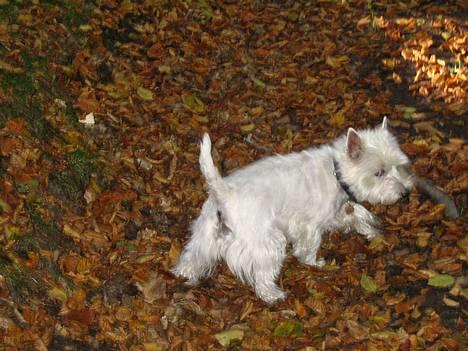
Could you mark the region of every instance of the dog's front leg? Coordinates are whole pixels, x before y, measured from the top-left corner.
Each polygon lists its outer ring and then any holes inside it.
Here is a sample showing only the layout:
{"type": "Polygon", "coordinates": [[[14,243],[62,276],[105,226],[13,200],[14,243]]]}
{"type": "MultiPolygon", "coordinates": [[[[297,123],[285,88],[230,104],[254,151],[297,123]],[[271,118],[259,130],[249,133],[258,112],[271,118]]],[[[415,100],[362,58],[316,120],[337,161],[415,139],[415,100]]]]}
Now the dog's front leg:
{"type": "Polygon", "coordinates": [[[357,203],[353,202],[346,202],[342,207],[340,211],[340,215],[342,219],[342,223],[345,230],[353,230],[366,237],[369,241],[381,232],[379,228],[381,225],[379,218],[366,209],[365,207],[357,203]]]}

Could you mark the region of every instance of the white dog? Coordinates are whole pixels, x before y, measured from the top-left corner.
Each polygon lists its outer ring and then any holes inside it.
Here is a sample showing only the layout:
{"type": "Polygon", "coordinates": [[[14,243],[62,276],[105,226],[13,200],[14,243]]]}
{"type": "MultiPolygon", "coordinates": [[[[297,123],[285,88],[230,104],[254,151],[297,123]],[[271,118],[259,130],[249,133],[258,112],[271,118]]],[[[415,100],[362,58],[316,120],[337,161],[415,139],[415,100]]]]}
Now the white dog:
{"type": "Polygon", "coordinates": [[[413,177],[408,169],[409,163],[408,157],[401,151],[395,137],[387,130],[387,121],[385,117],[382,126],[375,129],[356,131],[350,127],[346,135],[329,144],[296,153],[268,157],[238,170],[223,179],[214,165],[211,155],[211,143],[208,133],[204,135],[201,145],[200,160],[201,171],[206,179],[210,194],[192,228],[192,235],[173,270],[176,275],[188,279],[188,284],[195,285],[200,279],[210,275],[219,259],[223,258],[232,272],[243,281],[249,283],[261,299],[268,303],[283,299],[287,296],[276,284],[286,253],[287,242],[292,243],[293,253],[300,261],[313,266],[323,266],[325,262],[317,257],[322,235],[331,229],[354,230],[371,240],[378,232],[378,219],[358,202],[367,201],[373,204],[393,204],[413,187],[413,177]]]}

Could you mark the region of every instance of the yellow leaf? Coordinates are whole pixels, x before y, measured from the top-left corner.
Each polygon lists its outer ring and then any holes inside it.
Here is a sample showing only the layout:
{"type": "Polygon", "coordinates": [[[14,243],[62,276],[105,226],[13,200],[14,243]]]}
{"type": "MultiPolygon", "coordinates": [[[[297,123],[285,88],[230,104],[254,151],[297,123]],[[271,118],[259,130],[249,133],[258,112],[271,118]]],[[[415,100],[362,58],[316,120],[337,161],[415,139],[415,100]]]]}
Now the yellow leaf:
{"type": "Polygon", "coordinates": [[[164,345],[154,342],[149,342],[143,344],[145,351],[161,351],[166,349],[166,347],[164,347],[164,345]]]}
{"type": "Polygon", "coordinates": [[[263,89],[264,88],[266,88],[266,84],[264,82],[257,78],[252,76],[251,79],[256,86],[263,89]]]}
{"type": "Polygon", "coordinates": [[[0,60],[0,70],[4,70],[8,72],[19,74],[23,73],[23,69],[15,67],[14,67],[8,63],[4,61],[0,60]]]}
{"type": "Polygon", "coordinates": [[[138,87],[137,92],[138,96],[144,100],[149,101],[153,100],[153,95],[152,91],[151,91],[147,89],[142,87],[138,87]]]}
{"type": "Polygon", "coordinates": [[[384,244],[384,239],[382,235],[378,235],[374,238],[373,238],[369,245],[369,249],[372,250],[378,248],[383,242],[384,244]]]}
{"type": "Polygon", "coordinates": [[[132,317],[132,311],[128,308],[124,306],[119,306],[121,307],[118,307],[115,313],[115,318],[120,321],[129,321],[132,317]]]}
{"type": "Polygon", "coordinates": [[[244,125],[240,127],[241,132],[245,134],[247,134],[251,132],[252,132],[255,127],[256,126],[252,123],[249,124],[245,125],[244,125]]]}
{"type": "Polygon", "coordinates": [[[330,123],[332,126],[341,127],[345,124],[345,119],[344,115],[340,112],[335,113],[330,119],[330,123]]]}
{"type": "Polygon", "coordinates": [[[362,288],[363,288],[368,292],[373,293],[377,291],[377,285],[374,279],[366,274],[364,274],[366,273],[362,274],[360,283],[362,288]]]}
{"type": "Polygon", "coordinates": [[[63,228],[63,233],[66,235],[78,240],[81,238],[81,233],[79,232],[75,229],[70,226],[71,225],[65,224],[63,228]]]}
{"type": "Polygon", "coordinates": [[[0,197],[0,210],[2,210],[4,212],[10,212],[11,210],[11,206],[4,200],[0,197]]]}
{"type": "Polygon", "coordinates": [[[92,30],[92,26],[88,24],[84,24],[79,26],[80,31],[84,32],[88,32],[92,30]]]}
{"type": "Polygon", "coordinates": [[[184,106],[189,110],[195,113],[203,113],[205,110],[205,106],[203,102],[194,94],[189,94],[191,95],[187,95],[183,96],[183,98],[184,106]]]}
{"type": "Polygon", "coordinates": [[[337,68],[341,66],[349,61],[349,59],[346,55],[343,55],[334,57],[330,56],[327,56],[326,59],[326,63],[333,68],[337,68]]]}
{"type": "Polygon", "coordinates": [[[5,235],[7,239],[16,239],[22,232],[21,228],[19,226],[15,226],[15,225],[10,224],[6,226],[5,231],[5,235]]]}
{"type": "Polygon", "coordinates": [[[167,65],[162,65],[158,67],[159,72],[162,73],[167,73],[167,74],[171,73],[171,67],[167,65]]]}
{"type": "Polygon", "coordinates": [[[209,121],[208,116],[204,115],[194,115],[195,120],[196,120],[201,123],[208,123],[209,121]]]}
{"type": "Polygon", "coordinates": [[[357,27],[365,26],[370,24],[371,22],[370,16],[365,16],[367,17],[364,17],[358,20],[357,25],[357,27]]]}
{"type": "Polygon", "coordinates": [[[216,339],[222,346],[227,347],[230,345],[231,341],[236,340],[242,340],[244,336],[244,331],[237,329],[230,329],[223,332],[215,334],[214,336],[216,339]]]}
{"type": "Polygon", "coordinates": [[[168,253],[168,257],[171,264],[175,263],[177,259],[180,255],[181,251],[181,246],[179,242],[177,241],[173,241],[170,249],[168,253]]]}
{"type": "Polygon", "coordinates": [[[117,84],[119,85],[109,85],[105,88],[108,92],[109,96],[110,96],[117,99],[127,96],[129,93],[129,88],[121,84],[117,84]]]}
{"type": "Polygon", "coordinates": [[[394,69],[397,64],[397,60],[395,59],[391,59],[387,58],[382,60],[383,65],[390,69],[394,69]]]}
{"type": "Polygon", "coordinates": [[[48,291],[48,294],[49,298],[53,299],[58,300],[63,303],[66,302],[68,298],[67,294],[64,290],[57,287],[54,287],[48,291]]]}
{"type": "Polygon", "coordinates": [[[67,304],[68,308],[73,309],[81,309],[84,307],[86,299],[86,290],[82,289],[77,289],[79,290],[74,291],[71,297],[68,299],[67,304]]]}
{"type": "Polygon", "coordinates": [[[17,22],[20,24],[27,25],[31,25],[32,23],[32,15],[30,14],[19,14],[17,18],[17,22]]]}
{"type": "Polygon", "coordinates": [[[250,110],[252,111],[250,111],[253,116],[257,116],[261,115],[264,111],[264,108],[262,107],[255,107],[250,110]]]}

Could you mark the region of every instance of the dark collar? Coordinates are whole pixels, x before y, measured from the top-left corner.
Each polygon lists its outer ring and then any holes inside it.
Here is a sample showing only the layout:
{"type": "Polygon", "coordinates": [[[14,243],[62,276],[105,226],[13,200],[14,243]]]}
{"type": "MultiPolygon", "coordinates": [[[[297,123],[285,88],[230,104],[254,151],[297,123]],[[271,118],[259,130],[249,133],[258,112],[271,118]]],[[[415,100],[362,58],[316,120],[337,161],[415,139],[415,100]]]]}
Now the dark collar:
{"type": "Polygon", "coordinates": [[[337,160],[333,157],[333,162],[334,172],[333,172],[339,184],[343,190],[347,195],[351,201],[356,202],[357,202],[355,197],[348,184],[342,179],[342,175],[337,160]]]}

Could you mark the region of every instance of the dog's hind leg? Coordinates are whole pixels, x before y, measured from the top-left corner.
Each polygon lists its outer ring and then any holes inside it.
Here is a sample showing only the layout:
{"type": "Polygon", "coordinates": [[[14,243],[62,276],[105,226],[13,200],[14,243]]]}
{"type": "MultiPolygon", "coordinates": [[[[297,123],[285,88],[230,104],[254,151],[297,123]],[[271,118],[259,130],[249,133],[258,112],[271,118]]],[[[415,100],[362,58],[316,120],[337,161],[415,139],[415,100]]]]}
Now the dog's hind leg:
{"type": "Polygon", "coordinates": [[[293,244],[293,254],[303,263],[313,266],[321,267],[325,265],[325,261],[323,258],[317,259],[318,250],[319,250],[321,242],[322,232],[321,230],[311,225],[307,225],[304,232],[293,244]]]}
{"type": "Polygon", "coordinates": [[[196,285],[200,279],[210,276],[219,258],[219,245],[220,225],[217,213],[217,208],[213,200],[210,197],[204,204],[200,215],[192,226],[192,235],[185,247],[176,265],[172,270],[175,275],[187,279],[187,284],[192,285],[196,285]]]}
{"type": "Polygon", "coordinates": [[[282,268],[282,264],[286,255],[286,239],[282,233],[278,231],[264,235],[256,235],[265,239],[254,242],[244,243],[236,239],[226,253],[226,261],[230,269],[241,279],[248,282],[254,289],[258,297],[268,303],[273,303],[277,301],[285,299],[286,294],[276,283],[282,268]]]}

